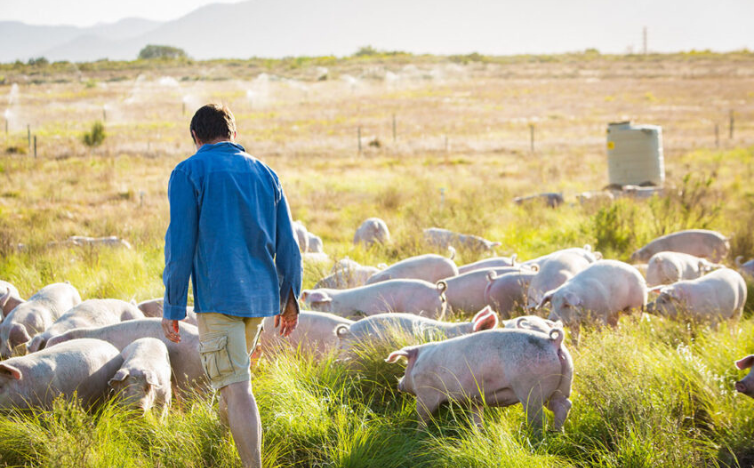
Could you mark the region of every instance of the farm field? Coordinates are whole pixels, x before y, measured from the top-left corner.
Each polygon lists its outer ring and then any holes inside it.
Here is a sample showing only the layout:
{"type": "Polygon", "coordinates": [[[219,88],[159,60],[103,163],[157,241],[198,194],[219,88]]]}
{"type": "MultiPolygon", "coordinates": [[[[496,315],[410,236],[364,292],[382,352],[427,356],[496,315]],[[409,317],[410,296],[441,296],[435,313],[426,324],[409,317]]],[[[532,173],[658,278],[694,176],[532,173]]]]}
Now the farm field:
{"type": "MultiPolygon", "coordinates": [[[[422,244],[422,229],[437,226],[502,242],[496,253],[528,259],[562,248],[589,244],[609,258],[627,261],[632,252],[657,236],[687,228],[711,228],[731,237],[731,253],[723,262],[732,268],[736,257],[754,258],[754,53],[699,54],[637,57],[585,54],[545,57],[439,57],[407,55],[267,61],[53,64],[43,67],[0,65],[0,102],[9,130],[0,137],[0,278],[13,283],[26,298],[46,284],[69,280],[85,298],[114,298],[139,301],[162,296],[163,240],[168,223],[167,182],[173,166],[193,153],[187,125],[194,110],[210,99],[227,103],[236,115],[240,144],[279,173],[295,218],[320,237],[332,261],[346,256],[372,266],[434,251],[422,244]],[[667,197],[580,205],[574,195],[608,185],[604,135],[608,122],[623,120],[663,126],[667,197]],[[371,215],[385,219],[394,242],[369,249],[352,246],[354,230],[371,215]],[[130,250],[49,246],[74,235],[122,237],[134,247],[130,250]],[[556,209],[516,206],[512,197],[562,191],[567,203],[556,209]],[[103,121],[107,137],[102,145],[91,150],[80,141],[96,120],[103,121]],[[37,157],[27,138],[27,126],[37,140],[37,157]]],[[[583,331],[579,348],[569,347],[574,360],[573,407],[562,434],[530,434],[521,406],[485,409],[484,430],[475,429],[465,408],[453,404],[441,410],[427,431],[416,431],[415,397],[396,392],[404,366],[382,362],[394,348],[377,347],[363,350],[360,367],[331,356],[319,362],[304,355],[262,358],[252,380],[264,427],[264,461],[266,467],[583,466],[752,466],[754,462],[754,401],[736,393],[733,383],[744,375],[732,362],[754,352],[754,292],[751,282],[744,318],[716,329],[652,316],[623,316],[617,328],[583,331]]],[[[91,412],[61,400],[52,411],[12,412],[0,416],[0,463],[9,466],[240,466],[229,432],[218,421],[214,396],[199,396],[173,407],[165,420],[130,414],[110,404],[91,412]]],[[[310,288],[330,270],[331,262],[306,262],[304,288],[310,288]]],[[[459,248],[458,265],[478,260],[483,255],[459,248]]]]}

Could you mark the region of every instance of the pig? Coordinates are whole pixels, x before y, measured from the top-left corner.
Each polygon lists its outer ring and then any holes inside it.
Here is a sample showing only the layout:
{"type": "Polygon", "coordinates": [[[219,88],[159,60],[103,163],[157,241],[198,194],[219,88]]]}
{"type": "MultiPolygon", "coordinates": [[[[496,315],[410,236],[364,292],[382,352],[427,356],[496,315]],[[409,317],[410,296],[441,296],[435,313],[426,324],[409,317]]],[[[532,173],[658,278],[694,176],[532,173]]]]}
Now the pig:
{"type": "Polygon", "coordinates": [[[542,203],[551,208],[556,208],[565,202],[561,193],[548,192],[539,194],[521,197],[517,197],[513,200],[516,205],[526,205],[536,203],[542,203]]]}
{"type": "Polygon", "coordinates": [[[454,323],[444,322],[406,313],[397,313],[379,314],[364,318],[349,325],[338,325],[334,331],[339,341],[338,347],[343,351],[348,351],[355,343],[367,341],[381,341],[390,338],[392,332],[419,337],[425,340],[444,339],[496,328],[499,323],[498,316],[488,307],[477,313],[471,321],[454,323]]]}
{"type": "Polygon", "coordinates": [[[301,300],[305,302],[310,310],[333,313],[346,318],[366,316],[397,311],[406,312],[438,319],[443,317],[446,307],[446,299],[444,293],[448,285],[443,281],[433,284],[422,280],[406,279],[384,281],[380,283],[344,290],[326,289],[304,290],[301,295],[301,300]]]}
{"type": "MultiPolygon", "coordinates": [[[[67,311],[81,303],[81,298],[77,290],[68,283],[55,283],[41,289],[27,301],[20,304],[12,310],[0,325],[0,357],[9,358],[19,346],[27,343],[35,336],[45,330],[67,311]]],[[[4,299],[0,298],[0,304],[4,299]]]]}
{"type": "Polygon", "coordinates": [[[115,347],[104,341],[92,339],[82,339],[63,344],[53,349],[46,349],[26,356],[14,357],[0,363],[0,408],[8,409],[38,407],[50,408],[54,399],[60,395],[70,398],[75,394],[87,405],[95,404],[106,397],[108,387],[107,382],[121,366],[123,359],[115,347]]]}
{"type": "Polygon", "coordinates": [[[712,263],[705,259],[684,253],[676,252],[659,252],[652,256],[647,266],[646,280],[649,287],[674,283],[686,279],[696,279],[709,272],[722,267],[722,265],[712,263]]]}
{"type": "Polygon", "coordinates": [[[322,239],[309,231],[307,234],[308,241],[307,239],[307,252],[316,253],[324,253],[323,244],[322,239]]]}
{"type": "Polygon", "coordinates": [[[24,301],[21,297],[16,287],[5,281],[0,281],[0,308],[2,313],[0,317],[0,322],[6,316],[18,305],[24,301]]]}
{"type": "Polygon", "coordinates": [[[562,322],[558,321],[556,322],[533,315],[526,315],[512,319],[502,321],[503,328],[512,329],[523,329],[541,332],[547,334],[554,328],[563,328],[562,322]]]}
{"type": "Polygon", "coordinates": [[[373,275],[367,280],[366,285],[373,284],[393,279],[418,279],[433,283],[446,278],[458,276],[458,269],[454,262],[450,259],[439,255],[429,254],[411,257],[400,261],[373,275]]]}
{"type": "Polygon", "coordinates": [[[747,299],[747,286],[742,276],[734,270],[726,268],[721,268],[697,279],[681,281],[668,286],[659,286],[652,289],[659,292],[659,296],[652,305],[648,308],[648,312],[655,312],[675,319],[680,313],[685,312],[690,315],[692,319],[710,321],[714,327],[718,321],[739,317],[742,312],[747,299]]]}
{"type": "Polygon", "coordinates": [[[363,245],[366,249],[377,243],[382,244],[386,244],[390,243],[390,233],[386,224],[381,218],[367,218],[356,231],[353,240],[354,245],[363,245]]]}
{"type": "MultiPolygon", "coordinates": [[[[144,317],[153,318],[162,318],[163,314],[163,306],[164,298],[160,297],[144,301],[138,304],[137,303],[137,308],[142,311],[144,317]]],[[[187,306],[186,311],[186,318],[184,319],[185,323],[197,326],[196,314],[192,306],[187,306]]]]}
{"type": "Polygon", "coordinates": [[[519,272],[521,269],[514,267],[482,270],[477,270],[457,276],[445,279],[447,286],[446,296],[448,307],[454,311],[462,311],[468,313],[478,311],[488,305],[485,296],[485,291],[489,282],[489,277],[491,274],[498,275],[519,272]]]}
{"type": "Polygon", "coordinates": [[[33,337],[27,346],[27,352],[35,352],[44,348],[51,337],[61,334],[70,329],[95,327],[108,325],[128,320],[144,318],[144,314],[133,304],[115,299],[92,299],[83,302],[65,313],[43,332],[33,337]]]}
{"type": "Polygon", "coordinates": [[[161,319],[155,318],[144,319],[132,320],[102,327],[70,330],[60,335],[54,336],[48,340],[47,349],[52,348],[62,343],[83,338],[93,338],[106,341],[113,345],[120,351],[133,342],[140,338],[147,337],[157,338],[167,345],[173,372],[172,380],[176,391],[189,393],[193,390],[204,390],[207,382],[205,373],[202,367],[199,351],[198,327],[179,321],[181,339],[180,343],[174,343],[165,338],[161,325],[161,319]]]}
{"type": "Polygon", "coordinates": [[[263,330],[260,338],[261,352],[267,352],[284,348],[296,350],[306,354],[312,354],[318,357],[324,356],[331,350],[337,348],[338,338],[335,332],[336,326],[349,326],[355,322],[329,313],[302,310],[299,314],[299,322],[297,328],[286,338],[279,335],[279,329],[274,328],[274,317],[266,317],[263,322],[263,330]]]}
{"type": "Polygon", "coordinates": [[[84,236],[72,236],[68,238],[67,243],[75,246],[84,247],[97,247],[101,246],[112,247],[122,247],[131,250],[132,246],[125,240],[115,236],[101,237],[97,238],[84,236]]]}
{"type": "Polygon", "coordinates": [[[420,424],[425,427],[432,414],[445,401],[468,401],[476,411],[475,419],[477,424],[481,424],[482,404],[504,407],[519,403],[524,405],[529,424],[538,431],[543,425],[543,408],[545,404],[554,413],[553,430],[560,431],[571,408],[570,395],[573,376],[573,362],[563,343],[564,331],[558,327],[546,334],[532,330],[514,329],[500,329],[484,331],[443,341],[408,347],[392,352],[385,361],[391,363],[403,357],[408,361],[404,377],[398,383],[399,391],[416,395],[416,406],[420,424]]]}
{"type": "Polygon", "coordinates": [[[494,251],[494,248],[500,246],[500,242],[492,242],[481,237],[473,235],[461,234],[445,229],[432,227],[434,228],[424,229],[423,233],[425,241],[430,245],[441,248],[447,248],[451,246],[460,246],[473,251],[494,251]]]}
{"type": "Polygon", "coordinates": [[[458,275],[481,269],[499,268],[512,267],[516,266],[516,259],[517,255],[515,254],[509,257],[492,257],[458,267],[458,275]]]}
{"type": "Polygon", "coordinates": [[[337,271],[318,281],[315,285],[315,289],[323,288],[342,289],[359,287],[365,285],[370,277],[381,271],[378,267],[362,266],[357,264],[355,268],[344,268],[337,271]]]}
{"type": "Polygon", "coordinates": [[[518,272],[514,272],[505,274],[498,276],[493,274],[488,276],[488,282],[484,294],[484,299],[485,303],[490,305],[502,318],[510,318],[517,310],[525,308],[527,304],[528,290],[530,283],[537,273],[536,271],[521,270],[518,272]]]}
{"type": "Polygon", "coordinates": [[[165,344],[157,338],[147,337],[135,340],[121,351],[122,365],[108,382],[108,384],[120,398],[120,403],[126,406],[134,407],[145,413],[156,407],[160,410],[162,419],[166,416],[169,408],[172,396],[171,385],[171,369],[169,353],[165,344]]]}
{"type": "Polygon", "coordinates": [[[564,253],[572,253],[581,256],[590,263],[593,263],[603,258],[600,252],[593,251],[591,245],[587,244],[582,248],[577,247],[562,249],[540,257],[520,263],[521,265],[530,267],[534,265],[540,265],[551,258],[564,253]]]}
{"type": "Polygon", "coordinates": [[[308,232],[304,225],[299,221],[294,221],[292,224],[296,237],[300,251],[304,253],[308,251],[308,232]]]}
{"type": "Polygon", "coordinates": [[[527,305],[529,309],[533,309],[538,305],[545,293],[559,287],[578,273],[588,267],[592,263],[585,257],[577,252],[569,251],[564,251],[550,256],[539,264],[539,270],[530,283],[527,294],[527,305]]]}
{"type": "Polygon", "coordinates": [[[666,251],[679,252],[709,259],[714,263],[719,263],[728,253],[730,249],[729,240],[721,234],[712,230],[693,229],[673,233],[657,238],[632,254],[629,260],[633,263],[648,262],[653,255],[659,252],[666,251]]]}
{"type": "MultiPolygon", "coordinates": [[[[752,370],[741,380],[735,383],[735,387],[736,391],[750,397],[754,398],[754,370],[752,370]]],[[[749,355],[735,362],[737,368],[742,370],[754,367],[754,355],[749,355]]]]}
{"type": "Polygon", "coordinates": [[[625,263],[613,260],[604,260],[592,264],[556,289],[546,293],[538,305],[536,310],[541,310],[546,303],[552,302],[552,309],[548,318],[553,321],[561,320],[565,326],[570,327],[574,339],[578,339],[580,323],[591,320],[601,325],[616,325],[621,312],[633,310],[643,310],[647,303],[647,290],[645,280],[637,270],[625,263]]]}
{"type": "Polygon", "coordinates": [[[744,263],[743,262],[744,257],[739,255],[736,259],[736,264],[740,273],[744,276],[749,276],[750,278],[754,278],[754,259],[748,261],[744,263]]]}

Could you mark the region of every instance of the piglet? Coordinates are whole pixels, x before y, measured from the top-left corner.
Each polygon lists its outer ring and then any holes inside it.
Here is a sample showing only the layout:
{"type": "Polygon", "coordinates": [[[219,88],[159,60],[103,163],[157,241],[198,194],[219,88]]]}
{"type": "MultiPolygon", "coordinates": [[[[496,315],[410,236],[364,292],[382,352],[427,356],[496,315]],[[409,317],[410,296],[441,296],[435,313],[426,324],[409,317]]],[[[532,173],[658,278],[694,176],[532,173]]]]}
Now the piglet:
{"type": "Polygon", "coordinates": [[[146,413],[153,407],[161,408],[161,417],[165,417],[169,408],[172,394],[171,389],[171,370],[170,359],[167,347],[163,342],[155,338],[146,337],[136,340],[121,351],[123,362],[122,366],[108,382],[109,386],[119,395],[121,405],[136,407],[146,413]]]}

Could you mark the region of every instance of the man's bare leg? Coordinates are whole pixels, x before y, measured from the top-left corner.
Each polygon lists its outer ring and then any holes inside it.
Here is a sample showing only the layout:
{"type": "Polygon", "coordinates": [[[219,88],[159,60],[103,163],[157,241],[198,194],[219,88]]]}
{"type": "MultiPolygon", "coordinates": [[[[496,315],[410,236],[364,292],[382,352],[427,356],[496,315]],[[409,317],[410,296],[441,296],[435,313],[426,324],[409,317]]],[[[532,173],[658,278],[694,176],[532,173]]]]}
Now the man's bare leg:
{"type": "Polygon", "coordinates": [[[233,437],[241,460],[245,468],[261,468],[261,436],[262,432],[259,414],[255,399],[252,393],[249,381],[230,384],[220,390],[221,396],[221,419],[224,412],[233,437]]]}

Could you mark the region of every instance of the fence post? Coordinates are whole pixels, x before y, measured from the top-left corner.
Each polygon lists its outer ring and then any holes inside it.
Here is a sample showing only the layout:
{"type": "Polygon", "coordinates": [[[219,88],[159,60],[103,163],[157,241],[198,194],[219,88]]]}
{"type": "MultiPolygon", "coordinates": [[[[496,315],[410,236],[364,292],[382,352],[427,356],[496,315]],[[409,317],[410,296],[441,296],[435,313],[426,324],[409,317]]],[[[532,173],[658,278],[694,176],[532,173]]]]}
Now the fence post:
{"type": "Polygon", "coordinates": [[[716,148],[719,148],[719,124],[717,123],[715,123],[715,129],[714,127],[715,133],[715,144],[716,148]]]}
{"type": "Polygon", "coordinates": [[[362,152],[361,132],[361,127],[359,126],[357,130],[358,147],[358,151],[360,155],[362,152]]]}
{"type": "Polygon", "coordinates": [[[535,126],[532,124],[529,125],[530,129],[530,147],[531,153],[535,153],[535,126]]]}
{"type": "Polygon", "coordinates": [[[730,120],[729,129],[729,139],[733,139],[734,137],[734,112],[731,108],[729,116],[730,120]]]}
{"type": "Polygon", "coordinates": [[[34,143],[34,158],[37,158],[37,137],[35,134],[33,139],[34,143]]]}
{"type": "Polygon", "coordinates": [[[30,153],[31,151],[31,139],[30,126],[31,125],[27,124],[27,131],[28,147],[30,153]]]}
{"type": "Polygon", "coordinates": [[[393,113],[392,118],[392,129],[393,143],[397,142],[396,141],[397,136],[396,125],[396,115],[397,114],[393,113]]]}

